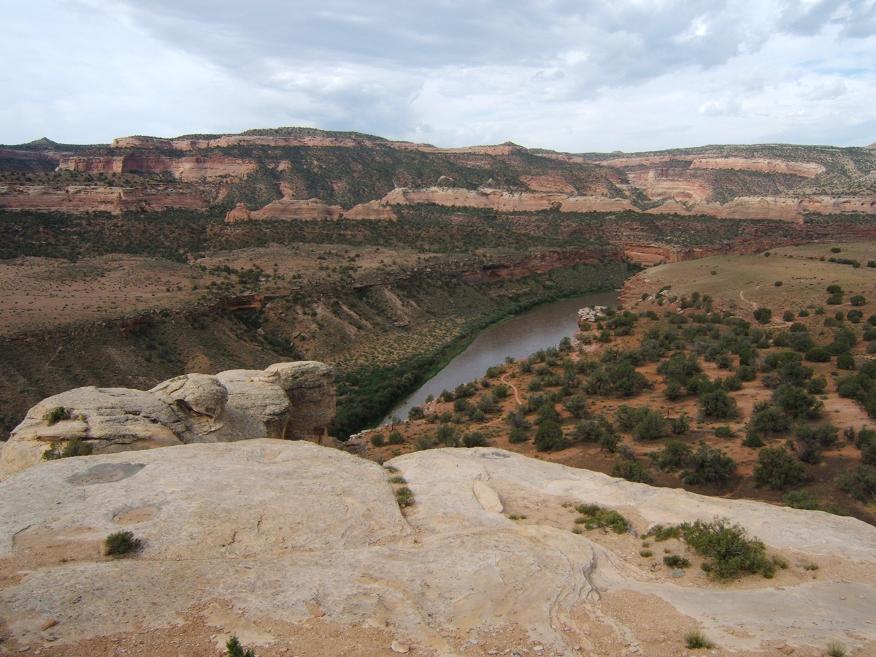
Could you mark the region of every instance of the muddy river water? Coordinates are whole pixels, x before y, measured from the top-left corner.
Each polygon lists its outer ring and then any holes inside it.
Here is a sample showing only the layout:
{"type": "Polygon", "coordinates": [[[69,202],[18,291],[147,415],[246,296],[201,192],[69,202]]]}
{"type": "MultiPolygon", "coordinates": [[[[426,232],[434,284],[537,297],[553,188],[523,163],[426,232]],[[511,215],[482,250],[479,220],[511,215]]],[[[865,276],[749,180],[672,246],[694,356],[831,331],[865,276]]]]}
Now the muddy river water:
{"type": "Polygon", "coordinates": [[[411,407],[424,404],[429,395],[436,397],[445,389],[452,390],[457,386],[483,376],[488,367],[503,363],[507,355],[517,359],[525,357],[538,350],[558,344],[563,337],[573,336],[577,328],[577,310],[585,306],[601,305],[613,307],[617,302],[617,290],[587,294],[541,305],[525,312],[487,327],[459,354],[434,376],[392,410],[388,417],[406,418],[411,407]]]}

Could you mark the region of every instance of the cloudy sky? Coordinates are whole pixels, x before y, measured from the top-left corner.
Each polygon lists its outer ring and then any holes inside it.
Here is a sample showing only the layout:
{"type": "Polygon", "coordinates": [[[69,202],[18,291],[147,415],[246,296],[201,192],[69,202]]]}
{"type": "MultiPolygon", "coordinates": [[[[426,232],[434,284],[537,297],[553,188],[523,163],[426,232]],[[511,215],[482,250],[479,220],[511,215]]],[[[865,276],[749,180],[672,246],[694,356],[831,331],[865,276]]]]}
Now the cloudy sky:
{"type": "Polygon", "coordinates": [[[357,131],[448,146],[507,141],[568,151],[642,150],[713,143],[789,142],[864,145],[876,141],[876,0],[318,0],[3,0],[4,37],[0,43],[0,143],[17,143],[44,136],[63,142],[105,142],[128,133],[167,136],[200,132],[237,132],[248,128],[293,125],[357,131]]]}

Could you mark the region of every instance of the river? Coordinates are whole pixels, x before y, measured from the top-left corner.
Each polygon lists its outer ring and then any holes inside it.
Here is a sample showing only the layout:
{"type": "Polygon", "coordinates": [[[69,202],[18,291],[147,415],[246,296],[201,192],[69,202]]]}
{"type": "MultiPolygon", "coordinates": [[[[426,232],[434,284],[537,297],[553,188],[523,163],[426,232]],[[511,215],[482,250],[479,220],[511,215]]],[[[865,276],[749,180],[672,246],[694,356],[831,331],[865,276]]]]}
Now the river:
{"type": "Polygon", "coordinates": [[[488,367],[503,363],[507,355],[517,359],[523,358],[541,349],[558,344],[564,336],[572,337],[577,329],[577,310],[585,306],[601,305],[615,307],[617,302],[617,290],[587,294],[541,305],[523,313],[489,326],[479,333],[466,349],[454,358],[441,370],[391,411],[387,419],[394,416],[406,420],[412,406],[423,405],[429,395],[436,397],[445,389],[452,390],[460,384],[474,380],[484,375],[488,367]]]}

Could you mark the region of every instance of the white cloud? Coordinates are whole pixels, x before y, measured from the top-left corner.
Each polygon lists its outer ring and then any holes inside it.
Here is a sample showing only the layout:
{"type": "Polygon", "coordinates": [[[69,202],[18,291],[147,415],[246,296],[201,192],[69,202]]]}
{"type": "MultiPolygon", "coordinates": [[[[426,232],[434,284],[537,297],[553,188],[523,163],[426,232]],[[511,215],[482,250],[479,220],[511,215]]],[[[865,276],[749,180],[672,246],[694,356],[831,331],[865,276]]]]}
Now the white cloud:
{"type": "Polygon", "coordinates": [[[133,133],[172,135],[190,132],[219,132],[292,124],[354,130],[445,145],[506,141],[567,150],[639,150],[706,143],[775,141],[867,144],[876,137],[876,2],[763,0],[617,0],[529,2],[510,0],[443,0],[439,2],[324,0],[318,4],[296,0],[137,0],[32,0],[5,11],[6,37],[1,43],[0,142],[13,143],[44,136],[65,141],[93,142],[133,133]]]}

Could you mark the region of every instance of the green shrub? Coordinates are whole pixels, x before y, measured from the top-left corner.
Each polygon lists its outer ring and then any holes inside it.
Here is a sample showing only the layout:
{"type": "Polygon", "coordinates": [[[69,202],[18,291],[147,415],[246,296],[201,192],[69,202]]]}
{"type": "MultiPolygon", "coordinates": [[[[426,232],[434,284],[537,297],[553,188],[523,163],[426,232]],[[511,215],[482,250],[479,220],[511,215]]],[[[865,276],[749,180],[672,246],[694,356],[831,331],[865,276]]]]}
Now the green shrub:
{"type": "Polygon", "coordinates": [[[704,417],[715,419],[730,419],[736,417],[737,413],[737,405],[734,399],[727,394],[724,390],[716,390],[704,393],[700,397],[700,408],[704,417]]]}
{"type": "Polygon", "coordinates": [[[681,538],[681,530],[679,526],[671,525],[673,526],[666,526],[658,524],[656,525],[649,531],[647,535],[653,536],[656,542],[662,542],[671,539],[681,538]]]}
{"type": "Polygon", "coordinates": [[[755,320],[762,324],[767,324],[771,320],[772,314],[771,309],[760,307],[755,310],[753,314],[755,320]]]}
{"type": "Polygon", "coordinates": [[[394,430],[389,433],[388,439],[388,443],[391,445],[399,445],[405,443],[405,439],[399,430],[394,430]]]}
{"type": "Polygon", "coordinates": [[[848,370],[855,370],[855,360],[851,353],[846,352],[840,354],[837,356],[836,365],[837,369],[848,370]]]}
{"type": "Polygon", "coordinates": [[[678,417],[669,419],[670,430],[673,435],[682,435],[688,433],[690,430],[690,421],[688,417],[684,412],[678,417]]]}
{"type": "Polygon", "coordinates": [[[808,510],[817,510],[819,506],[818,498],[811,491],[801,490],[787,492],[782,499],[787,505],[793,508],[808,510]]]}
{"type": "Polygon", "coordinates": [[[692,650],[697,649],[711,649],[716,646],[702,633],[698,631],[694,631],[685,635],[685,643],[687,648],[692,650]]]}
{"type": "Polygon", "coordinates": [[[870,503],[876,500],[876,467],[869,465],[862,464],[839,476],[836,481],[839,488],[858,500],[864,503],[870,503]]]}
{"type": "Polygon", "coordinates": [[[556,421],[548,419],[542,422],[539,426],[536,432],[535,441],[536,448],[540,451],[552,451],[566,449],[567,443],[560,426],[556,421]]]}
{"type": "Polygon", "coordinates": [[[438,444],[450,447],[454,447],[458,445],[458,438],[456,428],[446,422],[438,426],[436,433],[436,440],[438,444]]]}
{"type": "Polygon", "coordinates": [[[578,524],[583,524],[586,529],[607,528],[618,534],[626,533],[630,528],[630,523],[619,513],[613,510],[606,509],[597,505],[580,505],[576,509],[581,515],[583,520],[578,524]]]}
{"type": "Polygon", "coordinates": [[[600,415],[593,419],[583,420],[577,424],[573,433],[573,437],[576,441],[596,443],[602,448],[610,452],[614,452],[617,446],[619,439],[611,423],[600,415]]]}
{"type": "Polygon", "coordinates": [[[565,400],[564,406],[574,417],[580,419],[588,416],[588,407],[586,398],[583,394],[578,393],[565,400]]]}
{"type": "Polygon", "coordinates": [[[687,460],[682,476],[683,481],[687,484],[692,485],[707,484],[711,483],[720,484],[726,483],[734,474],[737,466],[735,461],[722,451],[702,443],[697,451],[692,453],[687,460]]]}
{"type": "Polygon", "coordinates": [[[517,444],[529,441],[528,433],[526,429],[522,427],[512,427],[509,437],[509,442],[513,444],[517,444]]]}
{"type": "Polygon", "coordinates": [[[850,298],[850,302],[852,306],[860,307],[866,304],[866,299],[863,295],[857,294],[859,295],[854,295],[850,298]]]}
{"type": "Polygon", "coordinates": [[[789,416],[796,419],[803,418],[815,419],[819,417],[823,406],[821,402],[803,389],[789,384],[783,384],[778,387],[773,394],[772,400],[774,404],[789,416]]]}
{"type": "Polygon", "coordinates": [[[395,496],[399,507],[403,508],[411,506],[414,504],[414,495],[412,490],[406,486],[402,486],[395,491],[395,496]]]}
{"type": "Polygon", "coordinates": [[[678,568],[682,569],[690,566],[690,561],[687,559],[678,555],[667,555],[663,557],[663,563],[667,566],[673,568],[678,568]]]}
{"type": "Polygon", "coordinates": [[[655,458],[656,464],[661,470],[668,471],[677,470],[685,467],[692,452],[691,448],[683,442],[678,440],[670,440],[664,445],[663,449],[656,453],[655,458]]]}
{"type": "Polygon", "coordinates": [[[425,412],[423,408],[419,406],[413,406],[409,411],[408,416],[410,420],[417,420],[421,419],[425,416],[425,412]]]}
{"type": "Polygon", "coordinates": [[[660,438],[667,434],[667,430],[666,421],[662,414],[649,408],[643,408],[646,412],[642,414],[639,420],[633,428],[632,433],[633,437],[637,440],[652,440],[660,438]]]}
{"type": "Polygon", "coordinates": [[[244,649],[236,636],[232,636],[226,643],[226,648],[225,657],[256,657],[255,652],[251,649],[244,649]]]}
{"type": "Polygon", "coordinates": [[[731,438],[734,434],[730,426],[724,425],[723,426],[719,426],[714,429],[714,433],[716,437],[723,438],[731,438]]]}
{"type": "Polygon", "coordinates": [[[104,554],[108,556],[123,556],[133,554],[139,551],[142,547],[142,541],[134,536],[132,532],[128,531],[122,531],[113,533],[107,536],[104,541],[104,554]]]}
{"type": "Polygon", "coordinates": [[[623,478],[630,481],[645,483],[651,483],[653,479],[648,471],[642,464],[635,460],[623,458],[615,462],[612,469],[612,476],[623,478]]]}
{"type": "Polygon", "coordinates": [[[477,431],[473,431],[465,434],[463,438],[463,445],[468,448],[489,446],[489,443],[483,433],[477,431]]]}
{"type": "Polygon", "coordinates": [[[825,347],[813,347],[806,352],[805,359],[810,362],[828,362],[832,358],[830,353],[825,347]]]}
{"type": "Polygon", "coordinates": [[[371,441],[372,446],[377,447],[382,447],[385,443],[385,439],[383,433],[376,433],[371,436],[371,441]]]}
{"type": "Polygon", "coordinates": [[[55,424],[61,421],[70,419],[71,415],[67,408],[60,407],[55,407],[46,412],[43,416],[43,420],[50,426],[55,424]]]}
{"type": "MultiPolygon", "coordinates": [[[[827,645],[826,650],[827,657],[846,657],[846,650],[844,646],[840,643],[836,642],[832,642],[827,645]]],[[[876,263],[873,264],[876,266],[876,263]]]]}
{"type": "Polygon", "coordinates": [[[767,486],[776,490],[783,490],[803,483],[806,479],[806,472],[802,463],[783,447],[773,448],[767,448],[760,449],[758,457],[758,462],[754,470],[755,480],[758,486],[767,486]]]}
{"type": "Polygon", "coordinates": [[[715,579],[729,579],[744,573],[760,573],[765,577],[772,577],[775,571],[775,564],[767,557],[764,544],[760,541],[749,537],[745,529],[739,525],[730,525],[726,519],[717,519],[710,522],[699,521],[682,524],[680,528],[684,541],[698,553],[709,560],[704,565],[704,569],[715,579]]]}
{"type": "Polygon", "coordinates": [[[92,455],[93,449],[91,444],[77,438],[66,442],[62,449],[57,442],[43,452],[42,456],[43,460],[54,460],[71,457],[92,455]]]}

